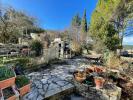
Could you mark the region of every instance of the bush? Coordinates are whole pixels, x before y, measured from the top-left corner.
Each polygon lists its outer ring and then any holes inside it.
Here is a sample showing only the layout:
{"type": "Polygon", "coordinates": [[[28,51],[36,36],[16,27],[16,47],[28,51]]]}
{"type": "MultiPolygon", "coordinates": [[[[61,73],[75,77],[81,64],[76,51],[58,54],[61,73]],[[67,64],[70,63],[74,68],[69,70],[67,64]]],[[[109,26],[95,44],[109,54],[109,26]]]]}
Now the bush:
{"type": "Polygon", "coordinates": [[[96,39],[93,44],[92,46],[93,50],[97,53],[101,53],[99,54],[103,53],[106,48],[106,47],[103,42],[99,39],[96,39]]]}
{"type": "Polygon", "coordinates": [[[76,41],[72,41],[71,50],[72,48],[72,50],[75,54],[76,55],[81,55],[82,53],[82,47],[80,43],[81,42],[76,41]]]}
{"type": "Polygon", "coordinates": [[[24,68],[26,68],[28,63],[30,62],[29,58],[19,58],[21,59],[17,59],[17,61],[16,65],[18,65],[24,68]]]}
{"type": "Polygon", "coordinates": [[[109,66],[111,68],[116,68],[120,67],[120,62],[121,64],[120,58],[113,52],[109,52],[109,55],[107,59],[107,66],[109,66]]]}
{"type": "Polygon", "coordinates": [[[11,60],[4,62],[5,65],[9,65],[20,66],[24,69],[28,68],[27,67],[27,65],[30,61],[31,60],[27,57],[23,58],[17,58],[13,60],[11,60]]]}
{"type": "Polygon", "coordinates": [[[19,76],[17,76],[16,79],[15,84],[16,82],[17,87],[20,88],[24,86],[29,84],[30,82],[30,80],[26,77],[23,75],[19,76]]]}
{"type": "Polygon", "coordinates": [[[43,44],[39,41],[36,40],[32,42],[30,48],[31,46],[31,49],[35,51],[35,55],[38,56],[40,56],[42,54],[43,44]]]}
{"type": "Polygon", "coordinates": [[[15,76],[15,75],[12,69],[5,67],[0,67],[0,81],[10,78],[15,76]]]}
{"type": "Polygon", "coordinates": [[[82,50],[86,50],[89,55],[89,50],[92,50],[92,44],[90,43],[86,43],[82,44],[82,50]]]}

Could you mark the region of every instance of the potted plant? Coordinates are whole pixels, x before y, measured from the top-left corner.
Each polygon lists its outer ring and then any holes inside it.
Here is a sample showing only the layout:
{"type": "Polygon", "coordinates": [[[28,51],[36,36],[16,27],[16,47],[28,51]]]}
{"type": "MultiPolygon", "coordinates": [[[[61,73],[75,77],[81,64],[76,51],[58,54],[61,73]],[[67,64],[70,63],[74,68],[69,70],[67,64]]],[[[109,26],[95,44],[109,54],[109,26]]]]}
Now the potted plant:
{"type": "Polygon", "coordinates": [[[105,69],[103,67],[99,66],[100,67],[96,66],[94,68],[95,72],[100,73],[105,72],[105,69]]]}
{"type": "Polygon", "coordinates": [[[86,72],[89,73],[95,72],[100,73],[105,72],[105,69],[103,67],[99,66],[100,67],[96,66],[93,65],[93,66],[86,68],[86,72]]]}
{"type": "Polygon", "coordinates": [[[96,89],[104,88],[103,87],[103,85],[105,81],[102,77],[95,77],[94,79],[96,87],[96,89]]]}
{"type": "Polygon", "coordinates": [[[0,89],[4,89],[11,86],[15,84],[15,74],[13,70],[9,68],[5,67],[0,67],[0,89]]]}
{"type": "Polygon", "coordinates": [[[81,83],[86,79],[86,72],[83,71],[83,72],[78,71],[78,72],[74,74],[74,78],[77,79],[75,80],[81,83]]]}
{"type": "Polygon", "coordinates": [[[93,72],[94,72],[94,67],[89,67],[85,69],[86,73],[89,74],[93,72]]]}
{"type": "Polygon", "coordinates": [[[23,75],[20,75],[16,77],[16,81],[15,82],[17,87],[20,94],[20,96],[22,96],[29,92],[30,90],[30,81],[27,77],[23,75]]]}
{"type": "Polygon", "coordinates": [[[11,87],[10,87],[3,89],[3,94],[4,100],[16,100],[16,97],[14,92],[11,87]]]}

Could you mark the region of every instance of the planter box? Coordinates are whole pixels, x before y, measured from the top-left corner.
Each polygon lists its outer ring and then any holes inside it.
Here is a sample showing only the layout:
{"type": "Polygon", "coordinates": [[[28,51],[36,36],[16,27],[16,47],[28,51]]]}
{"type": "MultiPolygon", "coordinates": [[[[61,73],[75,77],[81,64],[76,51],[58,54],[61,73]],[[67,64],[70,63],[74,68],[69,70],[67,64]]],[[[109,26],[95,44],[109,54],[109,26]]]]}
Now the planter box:
{"type": "Polygon", "coordinates": [[[20,96],[22,96],[29,92],[30,92],[30,85],[32,84],[30,84],[23,86],[23,87],[18,89],[20,94],[20,96]]]}
{"type": "Polygon", "coordinates": [[[6,100],[16,100],[16,96],[14,95],[10,97],[6,100]]]}
{"type": "Polygon", "coordinates": [[[11,86],[15,84],[15,78],[17,77],[13,77],[2,81],[0,81],[0,89],[4,89],[11,86]]]}
{"type": "Polygon", "coordinates": [[[0,100],[17,100],[17,97],[13,90],[12,90],[14,94],[11,96],[5,99],[4,96],[3,90],[1,90],[1,96],[0,100]]]}

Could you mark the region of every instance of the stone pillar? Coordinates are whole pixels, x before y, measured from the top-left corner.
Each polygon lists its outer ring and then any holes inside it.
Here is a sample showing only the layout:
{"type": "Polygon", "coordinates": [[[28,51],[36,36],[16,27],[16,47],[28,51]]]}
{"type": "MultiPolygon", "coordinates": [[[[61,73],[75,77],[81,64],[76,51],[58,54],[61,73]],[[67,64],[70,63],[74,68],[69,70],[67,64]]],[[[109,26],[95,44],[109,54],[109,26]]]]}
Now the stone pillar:
{"type": "Polygon", "coordinates": [[[61,43],[61,49],[60,54],[60,58],[64,58],[64,43],[61,43]]]}

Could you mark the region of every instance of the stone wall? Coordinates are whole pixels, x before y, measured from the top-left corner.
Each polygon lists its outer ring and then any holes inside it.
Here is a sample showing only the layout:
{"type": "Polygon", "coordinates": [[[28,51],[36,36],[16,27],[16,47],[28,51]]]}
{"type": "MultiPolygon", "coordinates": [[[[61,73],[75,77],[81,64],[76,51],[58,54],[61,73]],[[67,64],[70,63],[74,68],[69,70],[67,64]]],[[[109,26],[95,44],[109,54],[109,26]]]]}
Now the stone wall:
{"type": "Polygon", "coordinates": [[[74,84],[75,82],[76,90],[77,92],[88,99],[89,100],[120,100],[121,96],[121,88],[118,87],[112,84],[110,84],[104,85],[106,86],[101,89],[96,89],[95,87],[91,87],[87,85],[83,84],[79,84],[81,83],[75,81],[74,84]]]}
{"type": "Polygon", "coordinates": [[[38,65],[42,64],[47,63],[52,60],[55,59],[59,58],[59,48],[55,46],[56,47],[51,47],[47,49],[44,49],[43,52],[43,56],[31,59],[31,63],[38,65]]]}
{"type": "Polygon", "coordinates": [[[55,46],[56,47],[51,47],[47,49],[44,49],[43,53],[43,57],[45,62],[49,62],[49,61],[54,59],[59,58],[59,48],[55,46]]]}

